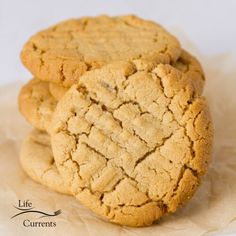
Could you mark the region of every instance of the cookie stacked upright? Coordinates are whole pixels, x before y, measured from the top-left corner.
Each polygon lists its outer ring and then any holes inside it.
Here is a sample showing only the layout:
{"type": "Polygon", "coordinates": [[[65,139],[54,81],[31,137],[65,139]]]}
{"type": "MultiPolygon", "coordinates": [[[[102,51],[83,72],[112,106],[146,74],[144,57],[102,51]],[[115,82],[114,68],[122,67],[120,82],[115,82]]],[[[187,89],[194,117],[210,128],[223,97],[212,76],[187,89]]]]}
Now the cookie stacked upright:
{"type": "Polygon", "coordinates": [[[179,42],[158,24],[132,16],[113,17],[102,16],[93,18],[84,18],[66,21],[36,34],[25,45],[21,54],[23,64],[31,71],[35,78],[23,87],[19,96],[19,107],[22,114],[36,129],[30,133],[23,143],[20,156],[23,169],[31,178],[59,192],[72,194],[84,205],[110,221],[120,224],[134,226],[149,225],[167,213],[174,211],[192,196],[200,182],[201,176],[205,173],[210,155],[212,139],[212,126],[206,101],[201,95],[204,84],[204,76],[200,65],[197,60],[181,48],[179,42]]]}

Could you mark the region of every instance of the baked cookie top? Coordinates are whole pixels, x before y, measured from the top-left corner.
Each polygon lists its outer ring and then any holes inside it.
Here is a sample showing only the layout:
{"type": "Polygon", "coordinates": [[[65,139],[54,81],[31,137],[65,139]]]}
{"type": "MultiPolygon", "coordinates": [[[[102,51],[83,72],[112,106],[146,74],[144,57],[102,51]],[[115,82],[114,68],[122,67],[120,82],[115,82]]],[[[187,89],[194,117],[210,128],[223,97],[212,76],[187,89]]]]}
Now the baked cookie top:
{"type": "Polygon", "coordinates": [[[189,76],[189,78],[193,80],[194,85],[197,91],[201,94],[203,90],[205,82],[205,77],[204,72],[201,65],[197,59],[190,53],[185,50],[182,50],[181,53],[180,57],[178,59],[175,63],[171,64],[172,66],[180,71],[186,75],[184,76],[189,76]]]}
{"type": "Polygon", "coordinates": [[[21,55],[22,62],[35,76],[43,80],[62,84],[67,87],[71,86],[86,71],[92,70],[114,61],[131,61],[135,63],[141,68],[150,68],[159,63],[171,63],[177,60],[181,52],[180,45],[176,38],[174,37],[159,25],[153,22],[130,15],[129,16],[109,17],[110,16],[87,17],[76,19],[67,20],[52,27],[38,33],[29,39],[23,48],[21,55]]]}
{"type": "Polygon", "coordinates": [[[32,130],[28,135],[23,142],[21,148],[20,157],[20,161],[23,168],[26,173],[35,181],[46,186],[55,191],[66,194],[70,194],[69,188],[65,185],[63,180],[60,176],[55,165],[50,143],[50,139],[49,135],[44,132],[37,130],[32,130]]]}
{"type": "Polygon", "coordinates": [[[78,200],[98,214],[113,222],[124,225],[135,226],[149,225],[164,215],[175,210],[193,195],[200,181],[200,177],[205,173],[210,155],[212,139],[212,126],[207,104],[196,88],[194,81],[189,76],[170,65],[159,64],[150,72],[139,70],[134,63],[115,63],[87,73],[82,76],[78,84],[72,86],[59,102],[53,116],[52,129],[52,148],[59,172],[64,180],[78,200]]]}
{"type": "Polygon", "coordinates": [[[59,84],[55,83],[49,83],[49,90],[52,96],[58,101],[59,101],[64,94],[65,94],[68,89],[69,88],[66,88],[59,84]]]}
{"type": "Polygon", "coordinates": [[[40,130],[46,130],[50,134],[50,129],[52,116],[56,106],[57,102],[50,92],[49,87],[49,83],[47,82],[36,79],[31,80],[21,88],[18,98],[19,109],[22,114],[27,120],[31,125],[40,130]]]}

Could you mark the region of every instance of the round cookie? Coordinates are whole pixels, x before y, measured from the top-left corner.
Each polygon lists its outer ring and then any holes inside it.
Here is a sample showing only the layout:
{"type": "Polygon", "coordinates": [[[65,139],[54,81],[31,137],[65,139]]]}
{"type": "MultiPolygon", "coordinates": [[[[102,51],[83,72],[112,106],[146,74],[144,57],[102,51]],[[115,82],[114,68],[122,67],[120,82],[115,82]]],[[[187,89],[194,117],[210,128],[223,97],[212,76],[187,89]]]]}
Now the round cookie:
{"type": "Polygon", "coordinates": [[[68,89],[69,88],[66,88],[58,84],[54,83],[49,83],[49,90],[52,96],[53,96],[58,102],[64,94],[65,94],[68,89]]]}
{"type": "Polygon", "coordinates": [[[72,86],[59,102],[54,113],[52,124],[52,148],[56,164],[60,174],[78,200],[93,211],[111,222],[131,226],[142,226],[149,225],[170,212],[174,212],[186,201],[191,198],[200,182],[202,176],[206,171],[211,152],[212,136],[212,126],[207,104],[205,100],[196,89],[195,81],[184,73],[169,65],[159,64],[152,72],[140,71],[133,63],[119,63],[105,66],[101,68],[87,73],[81,77],[79,83],[72,86]]]}
{"type": "Polygon", "coordinates": [[[181,53],[179,41],[159,25],[153,22],[136,17],[137,16],[127,16],[111,17],[107,16],[89,17],[68,20],[40,32],[30,38],[23,48],[21,55],[22,62],[36,77],[51,82],[59,83],[66,87],[69,87],[76,82],[83,73],[95,69],[114,61],[131,61],[136,64],[139,69],[150,69],[158,63],[171,63],[176,61],[181,53]]]}
{"type": "Polygon", "coordinates": [[[57,103],[56,99],[52,96],[49,90],[49,83],[47,82],[36,79],[33,79],[23,86],[18,97],[19,109],[22,114],[29,122],[31,124],[36,128],[40,130],[46,130],[50,134],[51,119],[57,103]]]}
{"type": "Polygon", "coordinates": [[[70,191],[60,176],[55,165],[50,143],[50,139],[49,135],[44,132],[37,130],[33,130],[25,139],[22,144],[21,148],[20,157],[20,161],[23,168],[26,173],[35,181],[45,186],[46,186],[55,191],[66,194],[71,194],[70,191]]]}

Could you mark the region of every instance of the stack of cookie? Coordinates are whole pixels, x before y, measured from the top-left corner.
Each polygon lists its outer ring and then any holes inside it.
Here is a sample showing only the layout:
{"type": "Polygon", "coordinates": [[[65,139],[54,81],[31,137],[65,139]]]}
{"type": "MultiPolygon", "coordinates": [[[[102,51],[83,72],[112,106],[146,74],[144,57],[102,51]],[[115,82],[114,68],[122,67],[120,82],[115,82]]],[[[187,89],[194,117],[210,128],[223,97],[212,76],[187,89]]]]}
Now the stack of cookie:
{"type": "Polygon", "coordinates": [[[21,57],[23,63],[35,77],[21,89],[19,96],[19,108],[22,114],[35,129],[27,136],[22,145],[20,156],[22,166],[26,173],[34,180],[58,192],[73,195],[83,204],[105,219],[122,225],[137,226],[149,225],[166,214],[173,212],[187,200],[191,198],[199,184],[202,176],[206,171],[210,155],[212,140],[212,126],[207,104],[202,94],[205,79],[200,65],[197,60],[182,48],[177,40],[158,24],[132,16],[111,17],[100,16],[69,20],[42,31],[31,37],[22,50],[21,57]]]}

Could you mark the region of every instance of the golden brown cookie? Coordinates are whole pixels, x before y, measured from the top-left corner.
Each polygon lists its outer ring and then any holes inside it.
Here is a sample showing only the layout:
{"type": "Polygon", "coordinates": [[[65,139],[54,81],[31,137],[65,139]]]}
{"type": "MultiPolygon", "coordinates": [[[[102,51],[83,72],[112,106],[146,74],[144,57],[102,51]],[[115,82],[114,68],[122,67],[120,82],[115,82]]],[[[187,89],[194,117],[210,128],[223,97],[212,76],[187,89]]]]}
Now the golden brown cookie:
{"type": "Polygon", "coordinates": [[[86,17],[78,19],[73,19],[65,21],[38,33],[29,39],[25,45],[21,53],[21,58],[24,65],[37,77],[44,80],[61,84],[66,87],[68,87],[75,83],[84,72],[89,71],[115,61],[132,61],[140,69],[150,69],[158,63],[172,63],[177,60],[181,52],[180,44],[177,39],[156,23],[133,16],[121,16],[117,17],[101,16],[96,17],[86,17]]]}
{"type": "Polygon", "coordinates": [[[33,79],[23,86],[18,97],[19,109],[22,114],[29,122],[31,124],[36,128],[40,130],[46,130],[49,134],[50,132],[51,118],[54,111],[57,103],[56,99],[52,96],[49,90],[49,83],[44,81],[41,81],[37,79],[33,79]]]}
{"type": "Polygon", "coordinates": [[[212,137],[212,126],[207,104],[205,100],[197,89],[195,81],[189,76],[170,65],[159,64],[151,72],[139,70],[134,63],[115,63],[87,73],[82,76],[78,84],[72,86],[59,102],[53,116],[52,127],[52,147],[55,160],[60,174],[73,193],[80,202],[101,216],[115,223],[131,226],[142,226],[149,225],[168,213],[173,212],[187,200],[191,198],[200,182],[202,176],[206,171],[211,151],[212,137]]]}
{"type": "Polygon", "coordinates": [[[45,186],[46,186],[55,191],[66,194],[70,194],[70,191],[60,176],[55,165],[50,143],[50,139],[49,135],[44,132],[37,130],[33,130],[26,138],[22,144],[20,155],[20,161],[23,168],[26,173],[35,181],[45,186]]]}

